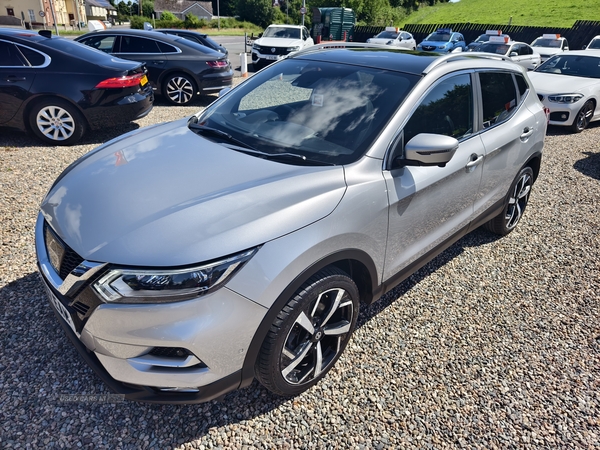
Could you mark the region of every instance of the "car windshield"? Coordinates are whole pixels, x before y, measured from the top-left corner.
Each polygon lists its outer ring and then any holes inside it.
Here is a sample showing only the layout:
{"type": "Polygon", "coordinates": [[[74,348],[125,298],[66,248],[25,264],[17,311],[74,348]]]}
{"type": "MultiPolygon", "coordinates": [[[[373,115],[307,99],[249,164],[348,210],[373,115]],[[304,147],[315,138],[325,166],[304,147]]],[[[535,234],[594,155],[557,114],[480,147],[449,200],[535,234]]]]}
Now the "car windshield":
{"type": "Polygon", "coordinates": [[[364,154],[410,91],[420,78],[416,75],[351,65],[293,59],[288,59],[275,64],[258,73],[205,110],[198,118],[198,125],[218,130],[227,135],[229,143],[238,141],[258,152],[274,155],[286,153],[304,156],[281,161],[292,164],[346,164],[356,161],[364,154]]]}
{"type": "Polygon", "coordinates": [[[562,54],[561,55],[555,56],[549,59],[535,70],[537,72],[559,74],[571,76],[591,78],[600,78],[600,57],[562,54]]]}
{"type": "Polygon", "coordinates": [[[600,49],[600,39],[595,39],[591,41],[591,42],[587,48],[590,49],[600,49]]]}
{"type": "Polygon", "coordinates": [[[509,50],[510,45],[506,44],[496,43],[489,43],[489,42],[481,45],[478,49],[478,51],[497,54],[506,55],[509,50]]]}
{"type": "Polygon", "coordinates": [[[446,42],[450,40],[451,36],[452,35],[448,33],[444,33],[434,32],[429,35],[425,40],[426,41],[441,41],[446,42]]]}
{"type": "Polygon", "coordinates": [[[288,38],[291,39],[300,39],[300,28],[276,27],[268,27],[263,34],[263,37],[288,38]]]}
{"type": "Polygon", "coordinates": [[[395,39],[398,37],[399,33],[394,32],[390,31],[383,31],[376,36],[376,38],[389,39],[395,39]]]}
{"type": "Polygon", "coordinates": [[[556,39],[542,38],[537,38],[532,44],[532,46],[542,47],[555,48],[560,48],[561,44],[561,41],[556,39]]]}

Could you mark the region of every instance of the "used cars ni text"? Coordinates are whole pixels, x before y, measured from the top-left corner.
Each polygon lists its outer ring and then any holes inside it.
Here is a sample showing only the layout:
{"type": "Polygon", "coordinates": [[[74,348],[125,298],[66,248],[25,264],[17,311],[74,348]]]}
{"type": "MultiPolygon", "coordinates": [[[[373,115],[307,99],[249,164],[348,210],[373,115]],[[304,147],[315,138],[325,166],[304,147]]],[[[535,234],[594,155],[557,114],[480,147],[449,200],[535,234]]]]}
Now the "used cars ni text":
{"type": "Polygon", "coordinates": [[[12,28],[0,28],[0,126],[13,127],[26,131],[31,131],[44,142],[55,145],[72,145],[81,139],[87,131],[123,124],[147,115],[153,107],[154,94],[148,82],[147,71],[143,64],[112,57],[70,40],[54,36],[48,31],[36,32],[12,28]]]}
{"type": "Polygon", "coordinates": [[[42,201],[35,234],[40,273],[60,323],[80,353],[110,387],[130,399],[159,402],[202,402],[247,385],[255,378],[277,395],[295,395],[311,387],[327,374],[346,347],[355,328],[360,306],[372,303],[465,234],[482,225],[501,236],[510,233],[521,220],[540,169],[547,118],[523,68],[511,62],[464,53],[441,56],[409,52],[378,44],[321,44],[295,54],[260,71],[192,117],[133,131],[95,149],[64,170],[42,201]]]}

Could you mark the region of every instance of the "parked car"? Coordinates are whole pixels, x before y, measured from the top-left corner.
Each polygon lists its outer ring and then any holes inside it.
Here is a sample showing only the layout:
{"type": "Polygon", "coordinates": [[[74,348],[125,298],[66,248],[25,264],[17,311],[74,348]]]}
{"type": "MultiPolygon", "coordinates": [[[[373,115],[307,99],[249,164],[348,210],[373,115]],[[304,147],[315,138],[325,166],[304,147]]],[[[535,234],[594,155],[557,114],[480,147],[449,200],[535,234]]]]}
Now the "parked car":
{"type": "Polygon", "coordinates": [[[587,46],[584,46],[584,49],[591,50],[599,50],[600,48],[600,35],[598,35],[593,38],[587,46]]]}
{"type": "Polygon", "coordinates": [[[438,29],[425,38],[417,47],[417,50],[442,53],[459,52],[467,50],[464,38],[461,33],[455,32],[451,29],[438,29]]]}
{"type": "Polygon", "coordinates": [[[88,130],[95,130],[129,122],[147,115],[153,107],[154,94],[148,82],[147,72],[143,64],[112,57],[70,40],[54,36],[48,31],[36,32],[12,28],[0,28],[0,126],[15,127],[24,131],[29,130],[44,142],[56,145],[72,145],[81,139],[88,130]]]}
{"type": "Polygon", "coordinates": [[[507,39],[500,36],[493,36],[487,43],[482,43],[476,51],[490,53],[507,56],[513,61],[518,64],[529,70],[535,69],[541,62],[541,56],[536,52],[527,44],[522,42],[508,41],[507,39]]]}
{"type": "Polygon", "coordinates": [[[510,40],[510,36],[507,34],[503,34],[501,30],[487,30],[485,34],[483,34],[478,37],[472,42],[468,44],[466,50],[469,51],[477,51],[478,47],[482,44],[489,41],[490,37],[497,36],[510,40]]]}
{"type": "Polygon", "coordinates": [[[581,132],[588,126],[590,122],[600,120],[600,50],[580,50],[559,54],[552,57],[530,74],[531,80],[539,97],[543,103],[550,111],[549,124],[568,127],[575,133],[581,132]]]}
{"type": "Polygon", "coordinates": [[[295,25],[269,25],[258,39],[253,42],[252,49],[252,62],[255,67],[259,69],[272,62],[283,58],[291,52],[300,50],[315,44],[307,28],[303,26],[295,25]]]}
{"type": "Polygon", "coordinates": [[[389,45],[410,50],[416,50],[416,42],[412,34],[399,29],[395,27],[386,27],[385,30],[376,35],[375,37],[367,39],[367,43],[376,43],[389,45]]]}
{"type": "Polygon", "coordinates": [[[554,55],[569,50],[569,45],[567,39],[557,34],[543,34],[542,36],[535,39],[531,45],[534,49],[534,50],[540,54],[543,62],[554,55]]]}
{"type": "Polygon", "coordinates": [[[461,237],[483,224],[499,236],[512,232],[522,218],[540,168],[547,119],[542,105],[531,87],[525,69],[509,61],[457,54],[441,56],[373,45],[332,43],[306,49],[263,69],[194,116],[126,134],[100,147],[69,166],[43,199],[35,233],[39,270],[59,321],[85,359],[111,388],[131,399],[158,402],[202,402],[249,384],[254,377],[277,395],[296,395],[312,386],[325,376],[345,349],[356,326],[360,304],[369,305],[461,237]],[[81,211],[73,227],[73,210],[81,211]]]}
{"type": "Polygon", "coordinates": [[[221,53],[185,38],[154,31],[130,29],[114,29],[91,32],[78,37],[74,40],[115,56],[145,63],[148,69],[148,76],[150,83],[157,94],[162,95],[169,103],[182,106],[192,103],[198,94],[214,93],[231,86],[233,81],[233,70],[227,57],[221,53]]]}
{"type": "Polygon", "coordinates": [[[154,31],[160,32],[172,35],[176,35],[193,41],[217,51],[226,55],[228,55],[228,52],[226,48],[215,41],[206,34],[199,33],[194,31],[181,29],[155,29],[154,31]]]}

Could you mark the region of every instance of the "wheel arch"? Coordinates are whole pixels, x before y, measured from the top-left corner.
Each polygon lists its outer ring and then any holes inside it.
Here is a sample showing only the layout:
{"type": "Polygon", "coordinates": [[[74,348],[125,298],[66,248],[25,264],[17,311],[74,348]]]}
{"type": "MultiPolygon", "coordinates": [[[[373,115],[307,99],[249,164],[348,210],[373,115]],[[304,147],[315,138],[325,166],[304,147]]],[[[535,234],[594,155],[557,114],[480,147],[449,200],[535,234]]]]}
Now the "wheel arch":
{"type": "Polygon", "coordinates": [[[358,288],[361,303],[370,304],[378,298],[377,294],[379,285],[377,278],[377,271],[374,263],[370,256],[363,251],[349,249],[326,256],[309,267],[297,276],[280,294],[269,309],[258,328],[248,348],[242,370],[242,381],[240,387],[247,387],[254,378],[254,366],[259,355],[262,344],[271,326],[279,312],[298,289],[312,276],[327,267],[335,267],[345,272],[354,281],[358,288]]]}

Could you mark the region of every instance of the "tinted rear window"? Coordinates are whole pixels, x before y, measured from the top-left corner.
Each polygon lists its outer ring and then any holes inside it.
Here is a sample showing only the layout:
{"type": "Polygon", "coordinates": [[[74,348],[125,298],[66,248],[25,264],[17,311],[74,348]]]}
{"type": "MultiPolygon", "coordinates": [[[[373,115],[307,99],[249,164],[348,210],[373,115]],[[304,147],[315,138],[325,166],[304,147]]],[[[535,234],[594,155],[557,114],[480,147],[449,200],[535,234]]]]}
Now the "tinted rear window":
{"type": "Polygon", "coordinates": [[[108,64],[113,58],[109,55],[78,42],[63,38],[51,38],[39,43],[47,47],[55,49],[78,58],[84,59],[93,63],[103,63],[108,64]]]}

